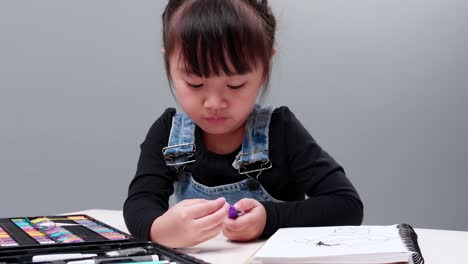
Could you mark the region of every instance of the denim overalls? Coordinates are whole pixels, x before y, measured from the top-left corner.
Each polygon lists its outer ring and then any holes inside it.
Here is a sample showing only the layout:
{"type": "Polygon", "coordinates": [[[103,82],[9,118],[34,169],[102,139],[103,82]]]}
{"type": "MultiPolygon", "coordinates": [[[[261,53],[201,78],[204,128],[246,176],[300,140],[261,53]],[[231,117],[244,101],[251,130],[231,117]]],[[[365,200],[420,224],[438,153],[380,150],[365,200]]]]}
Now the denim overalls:
{"type": "Polygon", "coordinates": [[[185,166],[189,163],[195,162],[195,154],[196,150],[195,141],[195,123],[184,113],[176,113],[172,120],[172,125],[169,137],[168,146],[162,149],[167,166],[173,166],[177,171],[178,177],[174,184],[174,194],[176,202],[186,199],[199,198],[207,199],[211,200],[220,197],[225,197],[228,203],[234,204],[239,200],[243,198],[252,198],[259,201],[278,201],[266,192],[264,188],[259,184],[258,177],[262,171],[273,167],[268,156],[268,143],[269,127],[271,116],[273,109],[270,107],[264,107],[256,105],[247,120],[245,132],[240,153],[236,157],[232,164],[233,168],[239,171],[240,174],[245,174],[249,178],[235,183],[211,187],[203,185],[195,181],[189,172],[184,171],[185,166]]]}

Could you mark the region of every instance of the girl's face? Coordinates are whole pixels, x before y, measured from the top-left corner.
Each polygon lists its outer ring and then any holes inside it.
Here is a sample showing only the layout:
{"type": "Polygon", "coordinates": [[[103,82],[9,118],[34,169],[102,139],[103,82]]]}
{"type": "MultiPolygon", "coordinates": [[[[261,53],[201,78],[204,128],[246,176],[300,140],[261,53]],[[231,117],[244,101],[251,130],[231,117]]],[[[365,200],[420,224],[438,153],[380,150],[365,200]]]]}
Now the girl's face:
{"type": "Polygon", "coordinates": [[[176,51],[169,56],[170,74],[174,89],[175,95],[183,110],[205,133],[212,135],[221,135],[228,136],[243,128],[246,120],[253,108],[263,80],[263,68],[259,66],[249,73],[229,76],[225,75],[218,76],[214,75],[208,78],[204,78],[184,71],[183,66],[183,61],[179,59],[180,55],[180,51],[176,51]]]}

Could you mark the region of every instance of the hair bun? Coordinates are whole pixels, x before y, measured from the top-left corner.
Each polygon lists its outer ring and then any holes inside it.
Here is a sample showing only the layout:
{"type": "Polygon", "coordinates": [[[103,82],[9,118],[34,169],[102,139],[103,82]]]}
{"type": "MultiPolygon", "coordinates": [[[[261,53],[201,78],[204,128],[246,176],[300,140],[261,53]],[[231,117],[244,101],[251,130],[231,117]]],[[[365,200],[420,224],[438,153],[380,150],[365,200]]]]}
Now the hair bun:
{"type": "Polygon", "coordinates": [[[267,0],[249,0],[250,4],[254,6],[257,10],[263,13],[269,13],[268,2],[267,0]]]}

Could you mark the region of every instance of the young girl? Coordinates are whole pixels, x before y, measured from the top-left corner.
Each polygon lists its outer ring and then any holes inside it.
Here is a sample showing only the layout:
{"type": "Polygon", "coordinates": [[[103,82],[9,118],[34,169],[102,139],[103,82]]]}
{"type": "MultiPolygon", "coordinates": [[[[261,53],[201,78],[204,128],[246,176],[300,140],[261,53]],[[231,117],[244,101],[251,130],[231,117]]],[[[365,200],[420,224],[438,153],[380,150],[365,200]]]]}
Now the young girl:
{"type": "Polygon", "coordinates": [[[360,225],[363,217],[363,206],[358,195],[339,164],[320,147],[287,107],[273,108],[257,104],[266,91],[270,73],[271,60],[275,52],[274,45],[276,21],[266,0],[170,0],[163,14],[163,54],[169,81],[183,113],[169,108],[155,121],[142,144],[136,175],[129,187],[129,194],[124,206],[124,216],[128,228],[135,237],[150,240],[171,247],[189,247],[210,239],[221,232],[230,240],[247,241],[271,236],[278,228],[285,227],[338,225],[360,225]],[[237,219],[228,218],[229,204],[242,213],[237,219]],[[169,208],[168,201],[172,194],[178,203],[169,208]]]}

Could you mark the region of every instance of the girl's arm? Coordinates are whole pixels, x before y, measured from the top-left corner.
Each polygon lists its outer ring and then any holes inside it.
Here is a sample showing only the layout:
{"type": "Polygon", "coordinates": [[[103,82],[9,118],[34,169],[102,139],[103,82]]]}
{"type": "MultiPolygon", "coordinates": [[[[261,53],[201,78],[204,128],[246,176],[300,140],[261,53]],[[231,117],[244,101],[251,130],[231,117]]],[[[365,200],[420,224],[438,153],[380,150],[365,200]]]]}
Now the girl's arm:
{"type": "Polygon", "coordinates": [[[345,225],[358,225],[362,223],[363,215],[363,205],[355,189],[346,176],[342,167],[327,153],[321,148],[288,108],[284,108],[282,112],[284,123],[285,147],[288,158],[287,159],[291,174],[280,177],[294,177],[298,190],[303,191],[307,196],[307,200],[280,203],[270,202],[261,202],[267,211],[267,222],[261,237],[270,237],[278,228],[285,227],[316,226],[345,225]]]}
{"type": "Polygon", "coordinates": [[[168,210],[169,205],[168,203],[169,197],[173,192],[173,177],[174,173],[166,166],[161,151],[162,148],[166,146],[169,135],[172,118],[176,110],[172,108],[165,111],[160,118],[157,119],[150,129],[144,141],[140,146],[141,152],[138,163],[136,174],[129,187],[128,196],[125,202],[123,210],[124,217],[127,227],[132,235],[140,239],[149,240],[150,227],[154,220],[168,210]]]}

